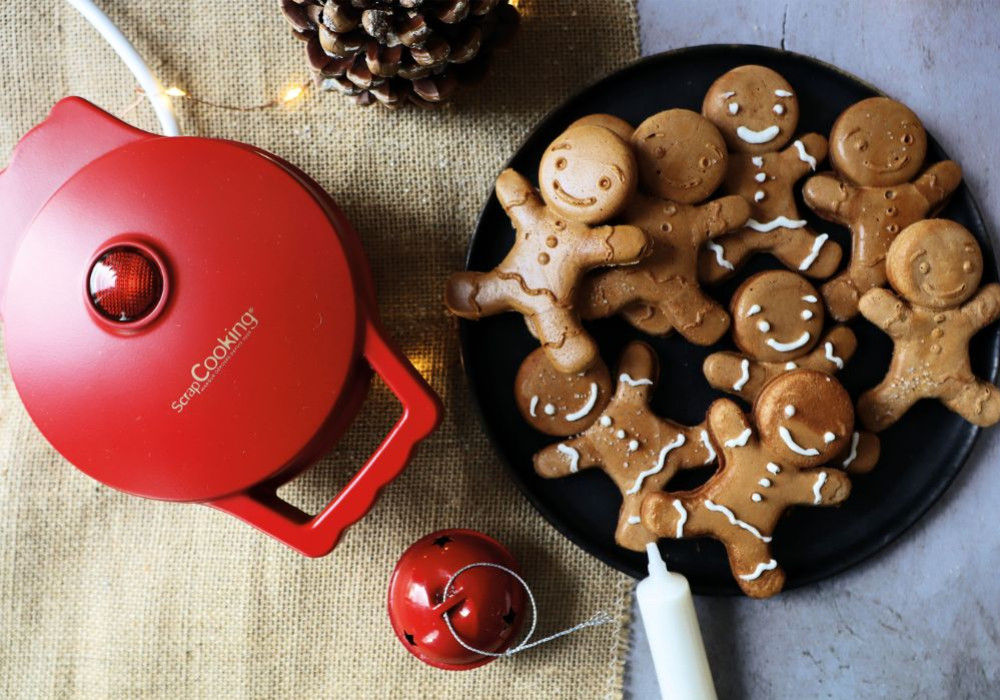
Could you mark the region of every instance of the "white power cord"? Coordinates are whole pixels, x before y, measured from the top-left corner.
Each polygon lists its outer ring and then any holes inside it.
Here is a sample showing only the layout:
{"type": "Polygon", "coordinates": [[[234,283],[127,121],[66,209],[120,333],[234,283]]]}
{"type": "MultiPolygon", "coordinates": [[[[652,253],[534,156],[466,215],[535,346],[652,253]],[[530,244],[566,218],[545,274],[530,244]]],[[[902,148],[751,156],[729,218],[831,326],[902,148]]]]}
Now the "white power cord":
{"type": "Polygon", "coordinates": [[[170,97],[164,93],[161,85],[141,56],[134,47],[103,11],[91,0],[67,0],[101,35],[111,46],[131,71],[148,98],[161,125],[165,136],[178,136],[180,132],[172,108],[170,97]]]}

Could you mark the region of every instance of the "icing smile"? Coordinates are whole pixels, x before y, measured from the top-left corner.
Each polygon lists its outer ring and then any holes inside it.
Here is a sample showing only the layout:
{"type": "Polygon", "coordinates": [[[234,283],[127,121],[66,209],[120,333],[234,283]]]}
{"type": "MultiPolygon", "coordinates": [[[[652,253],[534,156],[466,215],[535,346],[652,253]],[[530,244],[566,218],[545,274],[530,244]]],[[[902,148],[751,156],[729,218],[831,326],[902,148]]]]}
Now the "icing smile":
{"type": "Polygon", "coordinates": [[[906,165],[909,161],[909,156],[904,156],[900,159],[897,159],[894,164],[888,164],[883,167],[874,167],[873,170],[880,173],[889,173],[898,171],[906,165]]]}
{"type": "Polygon", "coordinates": [[[661,176],[663,183],[673,188],[685,190],[694,188],[702,184],[702,178],[697,178],[684,182],[675,181],[661,176]]]}
{"type": "Polygon", "coordinates": [[[805,346],[811,338],[811,334],[807,331],[804,331],[800,337],[793,341],[785,343],[769,338],[766,341],[767,345],[772,348],[781,352],[790,352],[805,346]]]}
{"type": "Polygon", "coordinates": [[[597,202],[596,197],[577,198],[565,191],[560,185],[559,180],[553,180],[552,186],[557,197],[562,201],[572,206],[581,207],[593,206],[597,202]]]}
{"type": "Polygon", "coordinates": [[[780,128],[776,125],[772,125],[762,130],[756,131],[742,125],[737,128],[737,134],[739,138],[748,143],[755,144],[763,144],[771,141],[780,133],[780,128]]]}
{"type": "Polygon", "coordinates": [[[793,438],[788,430],[785,426],[779,426],[779,434],[782,440],[791,451],[803,456],[819,456],[819,451],[815,448],[805,448],[799,445],[793,438]]]}
{"type": "Polygon", "coordinates": [[[924,285],[925,289],[933,294],[941,297],[945,299],[949,299],[960,295],[965,292],[967,285],[963,282],[951,290],[945,291],[941,291],[929,282],[925,282],[924,285]]]}

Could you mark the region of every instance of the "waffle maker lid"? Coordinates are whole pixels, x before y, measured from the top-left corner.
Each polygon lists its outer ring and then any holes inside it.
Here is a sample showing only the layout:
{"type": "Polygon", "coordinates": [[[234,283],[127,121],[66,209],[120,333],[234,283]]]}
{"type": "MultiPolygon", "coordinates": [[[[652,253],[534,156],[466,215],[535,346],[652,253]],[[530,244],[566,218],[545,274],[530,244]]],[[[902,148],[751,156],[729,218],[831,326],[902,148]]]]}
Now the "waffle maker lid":
{"type": "Polygon", "coordinates": [[[368,319],[374,310],[368,268],[349,225],[293,167],[247,145],[204,138],[161,138],[130,128],[81,100],[66,100],[18,147],[9,170],[18,170],[17,182],[6,182],[5,200],[16,200],[7,222],[22,231],[9,231],[0,283],[6,280],[2,307],[9,364],[23,402],[42,433],[70,461],[97,480],[132,494],[168,500],[206,501],[243,491],[314,458],[318,443],[326,443],[352,420],[371,373],[361,358],[368,319]]]}

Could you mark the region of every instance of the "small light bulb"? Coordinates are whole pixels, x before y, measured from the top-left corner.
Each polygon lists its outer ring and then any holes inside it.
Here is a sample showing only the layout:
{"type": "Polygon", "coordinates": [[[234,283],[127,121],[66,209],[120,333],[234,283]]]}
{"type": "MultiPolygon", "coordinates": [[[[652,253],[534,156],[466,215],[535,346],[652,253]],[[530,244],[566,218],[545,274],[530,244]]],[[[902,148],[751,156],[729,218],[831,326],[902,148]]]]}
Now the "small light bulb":
{"type": "Polygon", "coordinates": [[[171,97],[187,97],[187,92],[180,88],[175,86],[171,86],[165,90],[165,94],[171,97]]]}
{"type": "Polygon", "coordinates": [[[282,101],[287,103],[292,101],[301,96],[303,92],[303,87],[299,85],[289,88],[282,97],[282,101]]]}

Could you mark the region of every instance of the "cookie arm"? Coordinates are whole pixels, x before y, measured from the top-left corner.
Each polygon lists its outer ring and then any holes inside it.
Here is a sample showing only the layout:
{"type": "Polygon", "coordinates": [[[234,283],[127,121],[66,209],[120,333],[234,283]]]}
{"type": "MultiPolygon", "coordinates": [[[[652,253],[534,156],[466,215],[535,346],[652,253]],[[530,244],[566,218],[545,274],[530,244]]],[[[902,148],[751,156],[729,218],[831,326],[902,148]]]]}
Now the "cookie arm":
{"type": "Polygon", "coordinates": [[[877,288],[868,291],[860,298],[859,309],[863,316],[893,338],[899,338],[906,334],[910,325],[910,307],[892,292],[883,288],[877,288]]]}
{"type": "Polygon", "coordinates": [[[849,496],[851,489],[850,479],[844,472],[831,468],[814,468],[803,470],[791,476],[783,487],[783,495],[789,505],[808,505],[823,506],[836,505],[843,502],[849,496]]]}
{"type": "Polygon", "coordinates": [[[699,222],[694,228],[695,242],[699,244],[709,239],[728,233],[739,230],[744,227],[752,212],[749,204],[743,197],[736,195],[730,195],[712,201],[698,208],[699,222]]]}
{"type": "Polygon", "coordinates": [[[803,195],[805,203],[819,216],[824,219],[845,226],[849,224],[848,208],[855,191],[853,187],[837,179],[833,174],[825,173],[811,177],[807,180],[803,188],[803,195]]]}
{"type": "Polygon", "coordinates": [[[722,454],[727,455],[726,464],[734,461],[727,456],[734,451],[756,443],[756,438],[748,417],[734,401],[727,399],[717,399],[709,408],[706,422],[713,442],[722,454]]]}
{"type": "Polygon", "coordinates": [[[659,366],[657,356],[652,348],[644,342],[634,341],[625,348],[619,361],[616,390],[612,402],[617,405],[631,404],[645,410],[658,380],[659,366]]]}
{"type": "Polygon", "coordinates": [[[962,314],[968,318],[977,330],[988,326],[1000,317],[1000,284],[994,283],[982,287],[973,298],[962,306],[962,314]]]}
{"type": "Polygon", "coordinates": [[[873,433],[865,431],[855,431],[852,435],[851,441],[845,452],[838,456],[837,464],[849,474],[860,474],[869,472],[875,467],[880,456],[880,439],[873,433]]]}
{"type": "Polygon", "coordinates": [[[810,352],[808,356],[798,362],[801,366],[832,374],[842,369],[857,350],[857,338],[851,329],[845,326],[837,326],[830,330],[814,350],[810,352]]]}
{"type": "Polygon", "coordinates": [[[514,170],[507,168],[498,176],[495,186],[496,197],[516,228],[528,227],[544,211],[544,204],[536,190],[527,179],[514,170]]]}
{"type": "Polygon", "coordinates": [[[600,456],[586,433],[585,433],[559,443],[548,446],[534,455],[533,462],[536,473],[545,478],[559,478],[575,473],[580,470],[600,465],[600,456]]]}
{"type": "Polygon", "coordinates": [[[958,163],[951,161],[943,161],[930,166],[913,184],[927,200],[932,213],[944,203],[958,187],[962,178],[962,170],[958,163]]]}
{"type": "Polygon", "coordinates": [[[796,179],[811,171],[815,171],[819,163],[826,159],[828,147],[827,139],[819,134],[815,133],[809,133],[797,139],[783,151],[782,156],[793,172],[796,179]]]}
{"type": "Polygon", "coordinates": [[[610,226],[606,225],[593,228],[587,233],[580,236],[579,251],[586,267],[596,267],[606,265],[618,265],[634,263],[646,256],[651,249],[651,240],[644,230],[636,226],[626,225],[610,226]]]}
{"type": "Polygon", "coordinates": [[[773,376],[766,366],[741,354],[729,351],[722,351],[710,354],[703,363],[703,373],[706,379],[713,388],[738,396],[749,403],[753,401],[764,385],[773,376]]]}

